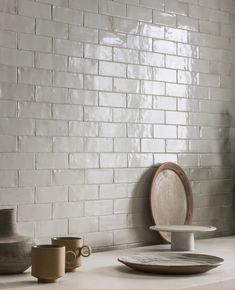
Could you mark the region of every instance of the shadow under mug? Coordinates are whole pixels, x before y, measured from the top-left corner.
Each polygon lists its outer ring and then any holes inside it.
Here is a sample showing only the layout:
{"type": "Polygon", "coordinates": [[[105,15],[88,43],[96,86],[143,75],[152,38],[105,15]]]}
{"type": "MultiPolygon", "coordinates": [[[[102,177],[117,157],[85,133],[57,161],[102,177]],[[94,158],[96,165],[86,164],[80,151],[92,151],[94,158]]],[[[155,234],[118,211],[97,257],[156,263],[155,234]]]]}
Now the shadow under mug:
{"type": "Polygon", "coordinates": [[[55,237],[51,239],[52,244],[55,245],[61,245],[65,246],[66,253],[65,254],[66,258],[65,261],[65,271],[68,272],[75,271],[76,268],[81,266],[81,258],[90,256],[90,255],[92,251],[90,247],[86,245],[82,245],[82,238],[78,237],[55,237]]]}

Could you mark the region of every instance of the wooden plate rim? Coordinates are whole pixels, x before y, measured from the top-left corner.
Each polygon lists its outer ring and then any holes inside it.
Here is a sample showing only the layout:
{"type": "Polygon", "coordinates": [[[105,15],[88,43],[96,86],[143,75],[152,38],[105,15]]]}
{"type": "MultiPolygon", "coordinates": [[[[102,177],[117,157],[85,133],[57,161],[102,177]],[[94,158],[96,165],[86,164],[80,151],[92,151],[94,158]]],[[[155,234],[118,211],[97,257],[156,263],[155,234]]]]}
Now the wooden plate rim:
{"type": "Polygon", "coordinates": [[[135,270],[147,272],[151,273],[164,274],[187,274],[196,274],[203,273],[222,265],[224,263],[224,259],[220,257],[216,256],[201,254],[197,254],[200,256],[206,256],[216,258],[219,260],[217,263],[208,265],[205,264],[199,265],[151,265],[138,263],[134,263],[122,260],[122,259],[127,257],[121,257],[117,259],[119,262],[135,270]]]}

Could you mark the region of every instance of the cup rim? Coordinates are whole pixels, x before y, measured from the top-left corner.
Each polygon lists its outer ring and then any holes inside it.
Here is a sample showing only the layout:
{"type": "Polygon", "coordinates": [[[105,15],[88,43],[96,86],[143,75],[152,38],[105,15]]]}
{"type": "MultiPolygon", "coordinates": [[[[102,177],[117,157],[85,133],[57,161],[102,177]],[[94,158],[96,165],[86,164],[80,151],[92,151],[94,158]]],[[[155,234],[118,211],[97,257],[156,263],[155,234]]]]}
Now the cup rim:
{"type": "Polygon", "coordinates": [[[56,237],[50,238],[53,240],[58,241],[67,240],[65,241],[74,240],[82,240],[82,238],[81,237],[77,237],[71,236],[73,237],[66,236],[68,237],[56,237]]]}
{"type": "Polygon", "coordinates": [[[55,248],[54,249],[58,248],[62,248],[66,246],[62,245],[58,245],[46,244],[42,244],[40,245],[35,245],[31,247],[34,249],[51,249],[55,248]]]}

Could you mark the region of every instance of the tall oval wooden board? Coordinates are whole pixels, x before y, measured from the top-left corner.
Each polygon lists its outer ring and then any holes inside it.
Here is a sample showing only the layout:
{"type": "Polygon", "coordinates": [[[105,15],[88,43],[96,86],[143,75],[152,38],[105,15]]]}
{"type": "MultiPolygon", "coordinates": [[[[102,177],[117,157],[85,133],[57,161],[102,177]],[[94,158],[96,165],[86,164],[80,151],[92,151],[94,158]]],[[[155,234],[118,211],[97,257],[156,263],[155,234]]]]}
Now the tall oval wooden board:
{"type": "MultiPolygon", "coordinates": [[[[166,162],[161,165],[157,170],[153,179],[150,196],[150,204],[152,216],[154,221],[155,225],[174,225],[191,224],[192,220],[193,212],[193,199],[191,187],[188,179],[185,173],[181,167],[174,163],[166,162]]],[[[160,232],[160,234],[166,242],[171,242],[171,234],[168,232],[160,232]]]]}

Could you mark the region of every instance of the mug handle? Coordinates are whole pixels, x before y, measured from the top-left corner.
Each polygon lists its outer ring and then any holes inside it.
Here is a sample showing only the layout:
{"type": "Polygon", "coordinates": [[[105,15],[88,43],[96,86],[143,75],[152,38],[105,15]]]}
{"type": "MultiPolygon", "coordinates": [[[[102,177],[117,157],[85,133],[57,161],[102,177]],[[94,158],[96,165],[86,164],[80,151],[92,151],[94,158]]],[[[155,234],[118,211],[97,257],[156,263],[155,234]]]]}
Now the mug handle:
{"type": "Polygon", "coordinates": [[[87,246],[88,245],[84,245],[80,248],[79,249],[79,254],[83,256],[83,257],[87,257],[91,255],[92,251],[91,247],[87,246]]]}
{"type": "Polygon", "coordinates": [[[73,261],[67,261],[67,257],[66,260],[66,264],[70,265],[75,263],[77,257],[75,252],[73,251],[66,251],[66,258],[68,254],[70,255],[71,253],[73,257],[73,261]]]}

